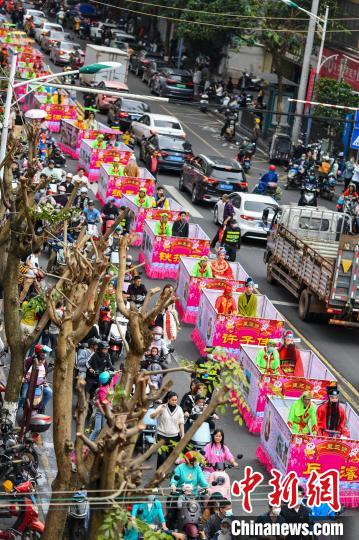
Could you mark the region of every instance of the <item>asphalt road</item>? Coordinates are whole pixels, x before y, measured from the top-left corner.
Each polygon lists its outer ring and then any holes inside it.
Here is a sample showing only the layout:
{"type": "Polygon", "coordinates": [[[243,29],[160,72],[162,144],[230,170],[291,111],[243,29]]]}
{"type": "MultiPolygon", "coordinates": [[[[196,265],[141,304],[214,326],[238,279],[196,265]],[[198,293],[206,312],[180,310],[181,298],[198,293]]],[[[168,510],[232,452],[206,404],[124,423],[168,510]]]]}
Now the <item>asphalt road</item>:
{"type": "MultiPolygon", "coordinates": [[[[244,242],[237,258],[258,285],[260,290],[273,302],[286,318],[288,324],[302,340],[301,347],[314,349],[337,375],[345,394],[355,408],[359,409],[358,335],[357,331],[343,328],[331,327],[324,323],[304,323],[298,317],[295,299],[279,286],[270,286],[266,280],[266,268],[263,262],[264,242],[254,241],[244,242]]],[[[157,113],[174,115],[179,118],[196,153],[233,157],[235,153],[235,146],[224,142],[219,136],[221,122],[212,114],[202,114],[194,104],[163,104],[151,102],[151,111],[157,113]]],[[[255,458],[255,453],[258,442],[258,436],[250,435],[246,427],[235,425],[230,412],[216,424],[224,429],[227,443],[234,454],[244,453],[239,470],[232,470],[230,475],[233,480],[242,478],[243,466],[250,465],[256,470],[264,471],[255,458]]],[[[216,233],[216,227],[213,222],[212,208],[204,205],[192,206],[189,193],[180,193],[178,189],[178,175],[161,173],[157,181],[166,188],[168,193],[189,211],[191,221],[200,225],[211,238],[216,233]]],[[[182,329],[176,342],[176,354],[180,357],[194,359],[198,358],[198,352],[191,339],[192,326],[183,325],[182,329]]],[[[268,166],[266,155],[258,150],[248,178],[251,188],[268,166]]],[[[265,510],[266,504],[265,494],[268,490],[268,486],[263,486],[256,491],[254,507],[255,515],[265,510]]],[[[149,94],[147,86],[130,73],[128,82],[130,91],[139,94],[149,94]]],[[[185,375],[176,375],[173,379],[175,388],[180,397],[187,389],[190,379],[185,375]]],[[[53,477],[55,473],[51,440],[45,439],[45,462],[48,457],[48,473],[53,477]]],[[[282,202],[297,202],[299,196],[297,191],[284,191],[282,202]]],[[[69,159],[66,168],[71,171],[76,169],[77,163],[69,159]]],[[[239,512],[239,501],[234,502],[234,513],[239,512]]],[[[322,202],[326,206],[334,208],[334,203],[322,202]]],[[[107,121],[103,115],[98,115],[98,120],[107,121]]],[[[50,65],[55,72],[60,68],[50,65]]]]}

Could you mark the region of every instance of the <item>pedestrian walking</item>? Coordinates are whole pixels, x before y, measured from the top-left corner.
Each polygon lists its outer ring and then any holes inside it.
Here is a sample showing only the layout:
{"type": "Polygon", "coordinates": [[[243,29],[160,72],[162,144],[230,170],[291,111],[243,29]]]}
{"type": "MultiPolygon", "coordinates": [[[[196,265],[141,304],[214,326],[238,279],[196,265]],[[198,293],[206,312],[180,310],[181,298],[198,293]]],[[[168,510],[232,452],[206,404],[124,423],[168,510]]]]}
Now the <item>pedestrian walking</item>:
{"type": "Polygon", "coordinates": [[[184,434],[184,414],[182,408],[177,404],[178,400],[178,395],[174,392],[170,391],[165,397],[163,403],[150,415],[152,419],[158,418],[157,425],[157,435],[159,440],[163,438],[164,444],[168,449],[160,454],[158,454],[157,461],[157,468],[159,468],[171,452],[175,443],[179,441],[184,434]]]}
{"type": "Polygon", "coordinates": [[[344,189],[345,191],[348,187],[353,177],[355,169],[355,165],[356,166],[354,157],[351,157],[349,161],[346,162],[344,172],[344,189]]]}
{"type": "Polygon", "coordinates": [[[235,263],[237,250],[241,249],[240,248],[241,238],[241,233],[236,220],[232,218],[227,225],[222,237],[222,239],[220,243],[226,250],[228,260],[235,263]]]}
{"type": "Polygon", "coordinates": [[[194,96],[198,96],[199,94],[199,90],[202,80],[202,73],[200,69],[198,68],[197,68],[194,73],[193,76],[194,92],[194,96]]]}

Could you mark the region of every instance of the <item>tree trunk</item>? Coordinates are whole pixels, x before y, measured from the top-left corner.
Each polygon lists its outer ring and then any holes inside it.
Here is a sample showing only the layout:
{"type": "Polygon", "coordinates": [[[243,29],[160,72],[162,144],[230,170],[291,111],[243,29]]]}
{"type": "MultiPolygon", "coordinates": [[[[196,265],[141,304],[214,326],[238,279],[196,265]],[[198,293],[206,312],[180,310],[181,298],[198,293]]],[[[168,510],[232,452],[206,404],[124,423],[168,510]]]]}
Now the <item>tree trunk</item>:
{"type": "Polygon", "coordinates": [[[19,255],[19,247],[17,241],[12,238],[7,258],[6,270],[4,276],[3,282],[4,292],[4,319],[6,336],[11,352],[11,363],[6,387],[4,409],[8,410],[13,420],[15,420],[18,400],[23,378],[24,368],[24,357],[25,353],[22,342],[23,342],[20,325],[18,291],[19,255]]]}
{"type": "MultiPolygon", "coordinates": [[[[56,493],[57,492],[71,491],[72,485],[72,469],[71,454],[73,445],[71,436],[73,372],[75,353],[74,349],[68,345],[68,338],[72,330],[72,321],[65,321],[59,335],[56,350],[56,355],[53,382],[53,436],[58,472],[56,477],[52,485],[52,490],[55,495],[51,499],[55,506],[51,504],[48,513],[46,517],[45,532],[43,536],[43,540],[52,540],[55,538],[61,539],[62,537],[67,518],[68,506],[56,506],[56,493]]],[[[66,494],[60,493],[58,498],[63,499],[66,494]]]]}

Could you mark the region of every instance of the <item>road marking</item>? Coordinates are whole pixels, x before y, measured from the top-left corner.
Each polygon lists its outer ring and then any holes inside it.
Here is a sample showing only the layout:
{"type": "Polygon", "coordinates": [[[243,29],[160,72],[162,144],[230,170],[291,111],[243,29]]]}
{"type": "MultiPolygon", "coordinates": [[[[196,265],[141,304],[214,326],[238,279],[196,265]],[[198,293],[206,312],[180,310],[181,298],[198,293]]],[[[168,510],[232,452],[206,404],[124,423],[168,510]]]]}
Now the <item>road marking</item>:
{"type": "Polygon", "coordinates": [[[330,370],[337,379],[339,383],[344,383],[358,399],[353,399],[342,387],[341,393],[346,400],[350,403],[356,412],[359,412],[359,391],[341,374],[336,370],[329,360],[327,360],[321,352],[313,345],[309,339],[305,337],[299,329],[293,324],[285,318],[287,324],[301,339],[320,359],[330,370]]]}
{"type": "Polygon", "coordinates": [[[175,200],[184,207],[185,210],[188,211],[189,215],[196,218],[203,218],[202,214],[200,214],[196,208],[181,194],[179,192],[176,187],[169,185],[164,185],[164,187],[169,194],[172,195],[175,200]]]}
{"type": "Polygon", "coordinates": [[[270,300],[270,302],[274,305],[290,307],[298,307],[298,303],[292,302],[280,301],[274,300],[270,300]]]}
{"type": "MultiPolygon", "coordinates": [[[[209,143],[198,134],[187,124],[182,121],[181,122],[185,127],[188,131],[189,131],[202,142],[210,148],[217,154],[222,157],[224,157],[222,153],[217,150],[217,148],[216,148],[209,143]]],[[[173,114],[168,108],[161,104],[160,107],[168,114],[172,116],[173,116],[173,114]]]]}

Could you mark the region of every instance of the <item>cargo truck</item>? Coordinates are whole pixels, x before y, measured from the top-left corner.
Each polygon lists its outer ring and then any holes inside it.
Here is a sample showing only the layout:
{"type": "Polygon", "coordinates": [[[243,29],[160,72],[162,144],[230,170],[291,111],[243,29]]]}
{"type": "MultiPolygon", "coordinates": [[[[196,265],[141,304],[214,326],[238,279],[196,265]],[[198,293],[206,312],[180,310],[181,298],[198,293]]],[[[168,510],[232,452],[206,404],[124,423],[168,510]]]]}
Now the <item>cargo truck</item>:
{"type": "MultiPolygon", "coordinates": [[[[276,213],[269,226],[267,246],[264,257],[267,268],[267,282],[272,283],[279,283],[295,296],[299,301],[298,306],[299,317],[307,322],[313,314],[327,314],[330,324],[359,327],[359,235],[351,235],[351,220],[350,216],[323,208],[289,206],[284,206],[276,213]]],[[[266,209],[263,213],[263,221],[266,225],[266,209]]]]}
{"type": "Polygon", "coordinates": [[[126,51],[115,48],[89,44],[86,46],[84,66],[91,64],[104,64],[111,65],[111,63],[116,63],[113,69],[100,71],[94,74],[80,74],[81,82],[96,87],[101,81],[112,81],[127,84],[129,57],[126,51]]]}

